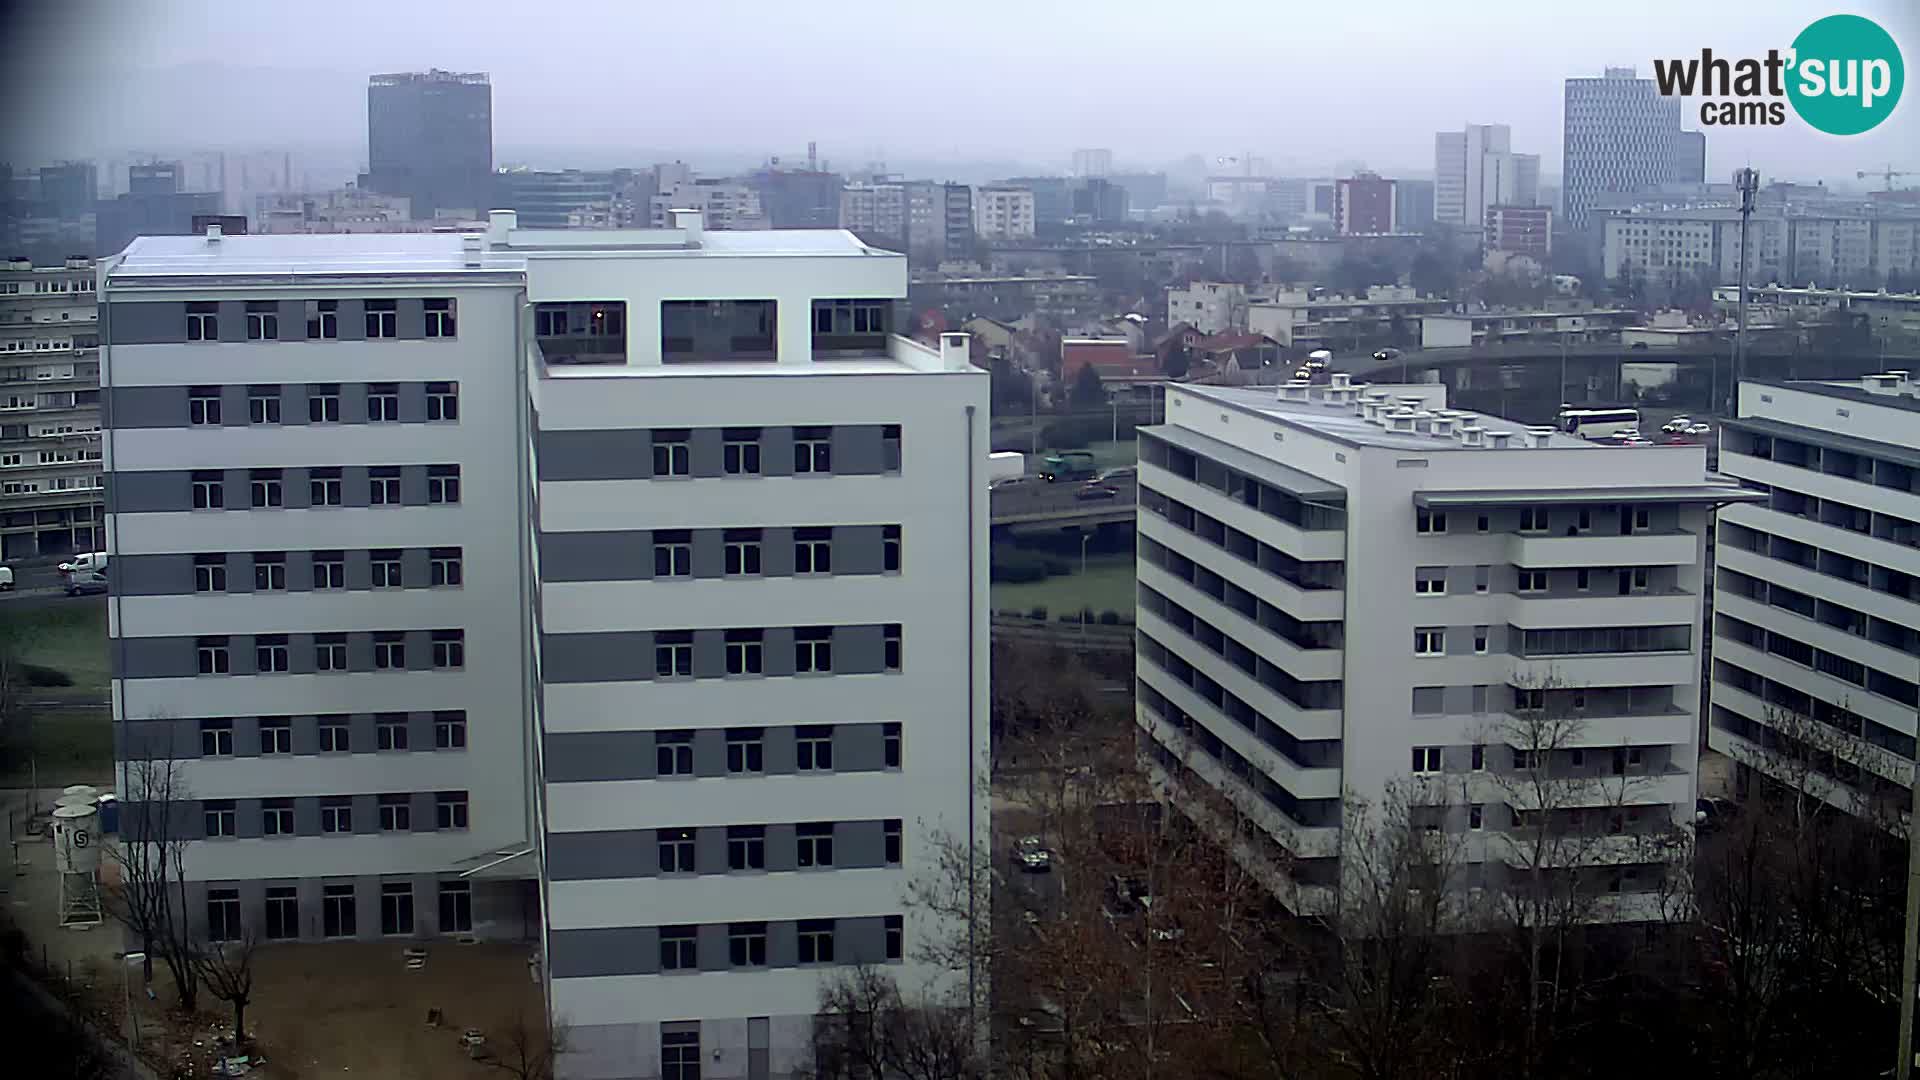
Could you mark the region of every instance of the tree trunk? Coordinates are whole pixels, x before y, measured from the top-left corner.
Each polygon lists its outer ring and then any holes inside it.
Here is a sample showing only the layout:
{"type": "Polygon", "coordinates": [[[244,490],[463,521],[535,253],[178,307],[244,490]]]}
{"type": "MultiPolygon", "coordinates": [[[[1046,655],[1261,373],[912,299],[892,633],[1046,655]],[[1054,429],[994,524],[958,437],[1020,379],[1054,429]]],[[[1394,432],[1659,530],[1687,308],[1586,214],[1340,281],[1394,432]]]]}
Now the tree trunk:
{"type": "Polygon", "coordinates": [[[232,1002],[234,1014],[234,1042],[236,1050],[243,1051],[247,1048],[247,1041],[245,1033],[244,1016],[247,1005],[246,999],[240,998],[232,1002]]]}

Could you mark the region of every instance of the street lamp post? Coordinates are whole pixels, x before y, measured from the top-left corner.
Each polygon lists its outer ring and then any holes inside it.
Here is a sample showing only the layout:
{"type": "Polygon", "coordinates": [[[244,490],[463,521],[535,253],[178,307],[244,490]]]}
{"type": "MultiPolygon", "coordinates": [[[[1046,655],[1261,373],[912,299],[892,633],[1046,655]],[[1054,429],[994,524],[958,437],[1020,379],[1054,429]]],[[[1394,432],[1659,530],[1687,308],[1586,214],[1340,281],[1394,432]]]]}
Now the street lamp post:
{"type": "MultiPolygon", "coordinates": [[[[1082,587],[1086,587],[1086,578],[1088,567],[1088,546],[1093,536],[1093,532],[1082,532],[1082,554],[1081,565],[1082,587]]],[[[1088,634],[1087,625],[1091,611],[1090,605],[1084,603],[1080,615],[1082,630],[1082,653],[1086,652],[1088,645],[1088,634]]]]}

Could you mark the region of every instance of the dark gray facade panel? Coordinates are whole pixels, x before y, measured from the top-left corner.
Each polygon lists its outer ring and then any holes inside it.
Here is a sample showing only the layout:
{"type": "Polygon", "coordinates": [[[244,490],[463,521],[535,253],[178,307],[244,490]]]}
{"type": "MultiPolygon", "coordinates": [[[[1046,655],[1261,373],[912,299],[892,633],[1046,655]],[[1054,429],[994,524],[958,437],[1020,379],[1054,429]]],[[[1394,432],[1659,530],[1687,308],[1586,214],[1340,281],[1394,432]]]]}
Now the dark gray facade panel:
{"type": "MultiPolygon", "coordinates": [[[[170,678],[191,676],[198,674],[198,663],[194,637],[155,637],[151,638],[122,638],[119,642],[119,676],[126,678],[170,678]]],[[[230,653],[242,647],[251,648],[250,640],[243,637],[229,637],[230,653]]]]}
{"type": "Polygon", "coordinates": [[[651,477],[652,434],[646,429],[543,431],[537,435],[537,457],[539,480],[546,481],[625,479],[642,479],[651,477]]]}
{"type": "Polygon", "coordinates": [[[249,425],[248,398],[247,386],[239,384],[228,384],[220,387],[221,417],[222,425],[228,427],[243,427],[249,425]]]}
{"type": "Polygon", "coordinates": [[[769,476],[789,476],[793,474],[793,429],[789,427],[768,427],[763,429],[761,441],[762,457],[762,474],[769,476]]]}
{"type": "Polygon", "coordinates": [[[554,683],[576,683],[643,680],[652,678],[654,667],[651,631],[609,633],[543,634],[541,645],[541,663],[544,680],[554,683]]]}
{"type": "Polygon", "coordinates": [[[364,424],[368,422],[368,412],[366,396],[366,383],[348,383],[340,385],[339,400],[340,424],[364,424]]]}
{"type": "Polygon", "coordinates": [[[551,783],[653,779],[655,771],[654,734],[649,731],[631,732],[550,733],[546,736],[543,759],[546,782],[551,783]]]}
{"type": "Polygon", "coordinates": [[[658,969],[659,941],[657,929],[652,927],[558,930],[550,933],[548,941],[548,967],[552,978],[584,977],[655,973],[658,969]]]}
{"type": "Polygon", "coordinates": [[[108,344],[117,345],[180,343],[186,341],[186,303],[176,302],[116,302],[110,305],[109,323],[111,332],[108,344]]]}
{"type": "Polygon", "coordinates": [[[840,964],[877,964],[885,962],[885,917],[867,916],[836,919],[835,927],[835,963],[840,964]]]}
{"type": "Polygon", "coordinates": [[[343,298],[338,301],[338,340],[357,341],[365,339],[365,305],[363,299],[353,298],[343,298]]]}
{"type": "Polygon", "coordinates": [[[548,873],[555,880],[590,880],[654,876],[658,863],[654,829],[588,832],[549,833],[546,842],[548,873]]]}
{"type": "Polygon", "coordinates": [[[403,506],[422,506],[429,505],[428,498],[427,465],[406,465],[401,467],[400,478],[401,497],[403,506]]]}
{"type": "Polygon", "coordinates": [[[172,470],[132,471],[115,469],[111,479],[115,512],[122,514],[190,510],[192,503],[191,477],[189,472],[172,470]]]}
{"type": "Polygon", "coordinates": [[[768,527],[762,530],[762,567],[764,577],[792,576],[795,570],[793,529],[789,527],[768,527]]]}
{"type": "Polygon", "coordinates": [[[701,924],[697,929],[696,945],[698,966],[700,971],[724,971],[730,967],[728,929],[725,923],[701,924]]]}
{"type": "Polygon", "coordinates": [[[882,527],[875,525],[835,526],[832,532],[832,569],[835,574],[879,574],[883,568],[882,527]]]}
{"type": "Polygon", "coordinates": [[[790,627],[773,627],[765,629],[764,636],[763,671],[765,675],[772,677],[790,676],[795,673],[794,629],[790,627]]]}
{"type": "Polygon", "coordinates": [[[645,580],[651,577],[653,566],[650,533],[644,530],[625,531],[541,533],[540,538],[540,576],[546,582],[645,580]]]}
{"type": "Polygon", "coordinates": [[[120,556],[112,561],[113,592],[122,596],[147,596],[189,594],[195,592],[194,561],[192,555],[175,554],[120,556]]]}
{"type": "Polygon", "coordinates": [[[797,844],[795,826],[789,823],[776,823],[765,826],[765,869],[770,872],[791,871],[797,869],[797,844]]]}
{"type": "Polygon", "coordinates": [[[396,330],[398,338],[402,340],[425,340],[424,298],[399,298],[396,302],[396,330]]]}
{"type": "Polygon", "coordinates": [[[218,301],[218,341],[223,342],[242,342],[247,340],[246,333],[245,302],[236,300],[218,301]]]}
{"type": "Polygon", "coordinates": [[[102,394],[104,426],[115,429],[175,428],[189,426],[189,395],[187,386],[123,386],[107,388],[102,394]]]}
{"type": "Polygon", "coordinates": [[[833,664],[836,673],[878,673],[884,671],[884,643],[883,628],[877,625],[835,626],[833,633],[833,664]]]}
{"type": "Polygon", "coordinates": [[[861,475],[882,473],[886,465],[882,442],[882,427],[875,425],[844,425],[833,428],[831,437],[832,453],[832,472],[837,475],[861,475]]]}
{"type": "Polygon", "coordinates": [[[873,868],[885,866],[884,829],[881,820],[838,822],[834,829],[835,867],[840,868],[873,868]]]}
{"type": "Polygon", "coordinates": [[[884,746],[882,725],[875,723],[837,725],[834,730],[833,741],[835,770],[844,772],[861,771],[880,771],[884,769],[884,746]]]}

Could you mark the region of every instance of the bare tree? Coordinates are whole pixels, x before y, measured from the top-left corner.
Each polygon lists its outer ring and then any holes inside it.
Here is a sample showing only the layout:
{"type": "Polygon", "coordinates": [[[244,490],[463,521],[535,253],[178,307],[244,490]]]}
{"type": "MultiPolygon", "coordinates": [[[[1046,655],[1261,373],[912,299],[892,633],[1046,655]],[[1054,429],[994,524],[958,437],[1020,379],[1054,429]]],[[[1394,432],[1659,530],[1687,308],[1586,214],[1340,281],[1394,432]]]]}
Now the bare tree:
{"type": "Polygon", "coordinates": [[[194,1008],[200,977],[187,927],[184,878],[185,833],[183,816],[190,811],[188,786],[170,745],[158,738],[131,736],[122,765],[124,779],[121,842],[107,848],[119,880],[109,888],[109,911],[141,941],[144,979],[151,982],[154,954],[159,953],[173,976],[182,1007],[194,1008]]]}
{"type": "Polygon", "coordinates": [[[252,930],[244,930],[236,941],[208,943],[194,952],[194,964],[209,993],[217,999],[228,1003],[234,1013],[234,1041],[236,1048],[245,1050],[250,1041],[244,1025],[245,1013],[254,992],[254,961],[258,940],[252,930]]]}
{"type": "Polygon", "coordinates": [[[834,977],[822,986],[813,1047],[813,1063],[808,1075],[816,1080],[862,1080],[885,1077],[895,1080],[971,1080],[988,1076],[976,1027],[968,1021],[965,1008],[950,1002],[925,1001],[909,1005],[892,976],[864,964],[834,977]]]}
{"type": "Polygon", "coordinates": [[[499,1049],[480,1059],[484,1065],[506,1073],[517,1080],[555,1080],[558,1057],[572,1050],[571,1027],[566,1021],[557,1019],[551,1024],[523,1009],[493,1029],[498,1035],[495,1044],[499,1049]]]}

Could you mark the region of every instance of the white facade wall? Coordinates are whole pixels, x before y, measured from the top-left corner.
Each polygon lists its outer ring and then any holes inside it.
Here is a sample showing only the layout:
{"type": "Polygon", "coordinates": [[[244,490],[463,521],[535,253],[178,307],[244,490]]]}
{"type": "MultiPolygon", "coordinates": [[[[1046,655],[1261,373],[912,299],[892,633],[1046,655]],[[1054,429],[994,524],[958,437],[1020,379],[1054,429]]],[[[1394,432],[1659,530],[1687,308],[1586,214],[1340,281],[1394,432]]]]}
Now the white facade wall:
{"type": "Polygon", "coordinates": [[[974,230],[982,239],[1007,240],[1033,237],[1036,225],[1034,194],[1030,189],[983,186],[974,188],[974,230]]]}
{"type": "Polygon", "coordinates": [[[0,560],[13,561],[95,549],[102,535],[100,524],[102,478],[98,394],[98,322],[93,261],[81,259],[59,266],[34,268],[22,259],[0,266],[0,560]]]}

